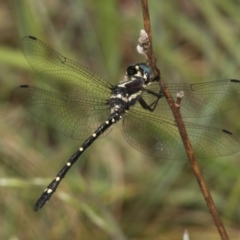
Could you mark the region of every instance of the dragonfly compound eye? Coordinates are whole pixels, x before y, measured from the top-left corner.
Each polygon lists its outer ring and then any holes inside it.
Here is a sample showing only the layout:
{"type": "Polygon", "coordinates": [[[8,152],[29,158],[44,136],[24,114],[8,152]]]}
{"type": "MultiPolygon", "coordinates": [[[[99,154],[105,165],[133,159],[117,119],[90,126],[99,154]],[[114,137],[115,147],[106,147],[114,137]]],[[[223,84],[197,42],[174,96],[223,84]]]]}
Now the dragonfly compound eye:
{"type": "Polygon", "coordinates": [[[126,75],[128,76],[132,76],[136,74],[137,74],[138,70],[138,69],[137,65],[133,64],[135,65],[131,65],[127,68],[126,75]]]}

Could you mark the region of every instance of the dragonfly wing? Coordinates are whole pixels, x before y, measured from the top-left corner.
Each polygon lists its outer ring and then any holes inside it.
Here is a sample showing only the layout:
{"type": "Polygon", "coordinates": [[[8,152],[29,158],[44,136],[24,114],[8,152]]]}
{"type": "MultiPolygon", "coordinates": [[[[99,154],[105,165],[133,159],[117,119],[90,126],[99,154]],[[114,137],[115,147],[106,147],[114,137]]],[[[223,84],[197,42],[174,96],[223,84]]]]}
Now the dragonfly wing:
{"type": "Polygon", "coordinates": [[[95,131],[100,124],[106,120],[109,115],[109,111],[108,107],[104,101],[97,98],[93,99],[85,98],[78,98],[73,95],[62,94],[49,91],[35,87],[33,87],[26,85],[18,87],[13,94],[14,99],[18,102],[29,112],[41,121],[65,135],[74,139],[79,139],[84,140],[95,131]]]}
{"type": "MultiPolygon", "coordinates": [[[[185,159],[187,158],[183,144],[177,127],[174,120],[160,117],[145,110],[142,110],[138,105],[136,108],[128,112],[126,117],[124,117],[123,127],[122,131],[125,138],[129,144],[141,152],[148,155],[161,159],[185,159]]],[[[213,158],[232,154],[240,150],[240,140],[228,131],[216,128],[185,122],[185,126],[194,151],[197,158],[213,158]]]]}
{"type": "Polygon", "coordinates": [[[21,44],[22,50],[26,58],[30,65],[41,77],[44,81],[52,87],[66,93],[75,95],[82,94],[92,96],[101,96],[104,98],[109,95],[111,84],[101,78],[86,68],[71,60],[63,56],[55,51],[49,47],[42,41],[34,37],[26,36],[21,40],[21,44]]]}
{"type": "MultiPolygon", "coordinates": [[[[192,84],[186,84],[170,83],[166,85],[172,97],[176,99],[176,94],[181,91],[185,92],[182,100],[181,109],[181,113],[183,117],[195,117],[206,116],[214,114],[228,110],[236,107],[240,105],[240,81],[232,79],[222,80],[202,83],[192,84]]],[[[172,116],[171,111],[165,98],[159,99],[159,102],[156,111],[163,116],[164,115],[172,116]]],[[[149,86],[150,89],[155,92],[159,92],[159,83],[155,83],[149,86]]],[[[144,93],[143,98],[146,98],[148,102],[154,101],[155,97],[147,93],[144,93]]]]}

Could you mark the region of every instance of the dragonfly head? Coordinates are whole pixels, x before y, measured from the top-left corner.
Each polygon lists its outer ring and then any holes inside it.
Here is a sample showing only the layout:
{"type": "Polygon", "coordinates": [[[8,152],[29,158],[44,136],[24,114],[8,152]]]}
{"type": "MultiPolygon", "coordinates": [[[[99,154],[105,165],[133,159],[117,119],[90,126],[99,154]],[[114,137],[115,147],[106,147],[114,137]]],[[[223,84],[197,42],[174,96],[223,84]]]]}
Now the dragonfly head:
{"type": "Polygon", "coordinates": [[[129,80],[134,77],[136,76],[141,77],[143,78],[146,85],[150,83],[153,78],[153,74],[152,71],[148,65],[144,63],[136,63],[138,64],[133,64],[128,67],[126,71],[126,75],[129,80]]]}

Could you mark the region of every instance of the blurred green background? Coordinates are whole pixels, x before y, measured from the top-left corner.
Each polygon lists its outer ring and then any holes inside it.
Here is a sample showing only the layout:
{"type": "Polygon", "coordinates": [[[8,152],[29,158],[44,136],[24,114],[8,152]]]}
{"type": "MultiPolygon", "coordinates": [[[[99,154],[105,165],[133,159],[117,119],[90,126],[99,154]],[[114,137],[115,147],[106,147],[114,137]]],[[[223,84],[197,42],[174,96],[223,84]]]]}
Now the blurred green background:
{"type": "MultiPolygon", "coordinates": [[[[143,26],[140,0],[106,0],[102,1],[70,0],[35,1],[27,0],[0,1],[0,217],[0,239],[16,240],[21,239],[135,239],[182,239],[184,229],[188,229],[191,239],[220,239],[217,232],[190,167],[187,161],[166,161],[160,162],[143,155],[129,146],[121,135],[121,123],[106,137],[98,140],[81,158],[66,177],[48,204],[37,213],[33,211],[33,205],[49,182],[74,151],[80,146],[81,142],[71,140],[42,124],[13,101],[12,92],[19,84],[29,84],[44,87],[45,83],[41,82],[26,61],[19,47],[21,38],[28,34],[37,37],[62,54],[88,67],[115,85],[123,75],[127,66],[132,63],[145,61],[135,50],[140,30],[143,26]]],[[[165,82],[179,82],[194,83],[229,78],[240,79],[240,0],[210,0],[176,0],[168,1],[150,0],[149,7],[152,24],[153,48],[165,82]]],[[[231,239],[239,239],[240,212],[239,208],[240,190],[240,153],[227,157],[200,161],[201,169],[231,239]]],[[[195,120],[208,125],[224,127],[240,136],[239,108],[208,118],[195,120]]]]}

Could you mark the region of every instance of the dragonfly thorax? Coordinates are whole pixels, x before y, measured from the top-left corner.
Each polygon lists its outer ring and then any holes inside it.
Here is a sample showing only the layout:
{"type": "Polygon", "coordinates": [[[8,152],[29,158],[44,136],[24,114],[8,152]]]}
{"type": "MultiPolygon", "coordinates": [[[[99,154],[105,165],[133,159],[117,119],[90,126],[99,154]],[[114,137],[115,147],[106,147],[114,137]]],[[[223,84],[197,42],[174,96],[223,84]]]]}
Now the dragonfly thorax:
{"type": "Polygon", "coordinates": [[[109,105],[111,110],[111,113],[115,112],[124,113],[132,106],[137,102],[142,92],[142,89],[144,82],[142,78],[137,78],[134,80],[130,81],[117,85],[112,88],[112,94],[109,99],[108,102],[109,105]]]}
{"type": "Polygon", "coordinates": [[[145,64],[133,64],[135,65],[130,65],[127,69],[126,74],[126,78],[127,80],[117,85],[112,87],[112,93],[108,102],[111,110],[111,113],[116,112],[124,113],[132,106],[134,106],[139,99],[142,93],[142,90],[150,83],[151,79],[151,71],[149,67],[145,64]]]}

